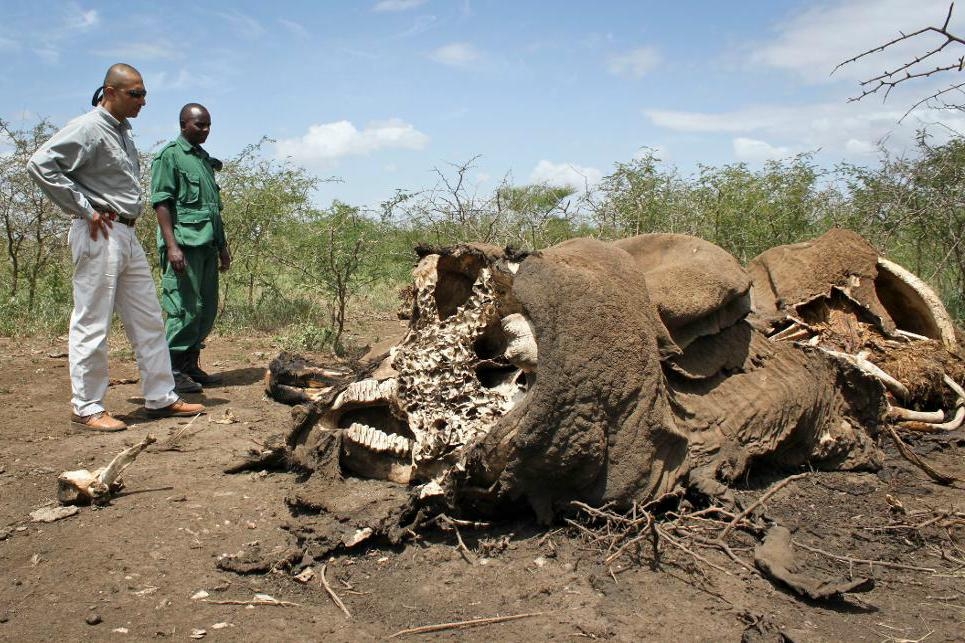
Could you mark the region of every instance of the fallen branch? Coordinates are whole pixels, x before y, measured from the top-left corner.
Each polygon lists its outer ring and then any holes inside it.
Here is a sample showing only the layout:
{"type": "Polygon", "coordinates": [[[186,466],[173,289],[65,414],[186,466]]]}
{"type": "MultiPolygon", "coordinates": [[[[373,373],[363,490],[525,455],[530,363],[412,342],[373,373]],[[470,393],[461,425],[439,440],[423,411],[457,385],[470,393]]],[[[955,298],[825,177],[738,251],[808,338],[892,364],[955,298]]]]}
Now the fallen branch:
{"type": "Polygon", "coordinates": [[[724,543],[726,538],[736,525],[749,516],[755,509],[763,504],[778,491],[793,481],[805,477],[809,473],[805,473],[797,474],[784,479],[773,486],[739,515],[734,518],[717,538],[720,543],[724,543]]]}
{"type": "Polygon", "coordinates": [[[853,558],[853,557],[834,554],[802,543],[796,540],[793,540],[794,545],[817,554],[823,555],[829,558],[852,564],[861,564],[876,565],[884,567],[914,571],[920,571],[932,573],[936,573],[937,569],[909,565],[878,560],[864,559],[853,558]]]}
{"type": "Polygon", "coordinates": [[[326,578],[326,571],[327,565],[323,564],[321,568],[320,580],[324,588],[332,600],[343,612],[347,618],[352,618],[351,614],[340,598],[329,585],[326,578]]]}
{"type": "Polygon", "coordinates": [[[937,482],[944,485],[949,485],[955,482],[962,482],[962,480],[954,476],[940,472],[924,461],[902,441],[893,427],[888,426],[888,431],[896,445],[900,454],[907,460],[921,469],[931,478],[937,482]]]}
{"type": "Polygon", "coordinates": [[[484,625],[494,624],[543,615],[543,612],[534,612],[502,617],[498,617],[484,618],[453,622],[422,626],[398,631],[387,638],[395,638],[412,634],[417,634],[441,631],[452,629],[461,629],[484,625]]]}

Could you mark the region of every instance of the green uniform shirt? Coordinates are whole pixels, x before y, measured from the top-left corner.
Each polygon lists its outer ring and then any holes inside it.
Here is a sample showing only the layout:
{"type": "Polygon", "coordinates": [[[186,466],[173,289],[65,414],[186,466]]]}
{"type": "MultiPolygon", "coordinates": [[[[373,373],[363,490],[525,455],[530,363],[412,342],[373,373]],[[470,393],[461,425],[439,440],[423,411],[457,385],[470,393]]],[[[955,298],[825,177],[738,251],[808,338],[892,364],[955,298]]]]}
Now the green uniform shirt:
{"type": "MultiPolygon", "coordinates": [[[[151,206],[167,202],[171,212],[175,238],[179,245],[193,247],[211,244],[220,249],[227,245],[221,215],[222,205],[219,187],[215,179],[213,165],[218,162],[210,157],[201,147],[192,146],[182,135],[165,146],[155,155],[152,165],[152,183],[151,206]]],[[[165,243],[159,228],[157,236],[159,248],[163,248],[165,243]]]]}

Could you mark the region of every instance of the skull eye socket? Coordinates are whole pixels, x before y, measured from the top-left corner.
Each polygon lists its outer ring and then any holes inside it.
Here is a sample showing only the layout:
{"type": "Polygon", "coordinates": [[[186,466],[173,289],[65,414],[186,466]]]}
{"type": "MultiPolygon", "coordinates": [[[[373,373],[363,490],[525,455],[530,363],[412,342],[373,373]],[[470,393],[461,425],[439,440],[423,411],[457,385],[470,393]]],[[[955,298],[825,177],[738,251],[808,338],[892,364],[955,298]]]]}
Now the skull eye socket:
{"type": "Polygon", "coordinates": [[[469,255],[459,257],[445,256],[439,258],[437,266],[437,281],[433,292],[438,312],[439,319],[443,320],[455,314],[459,307],[467,302],[472,294],[473,285],[478,277],[483,264],[479,258],[469,255]]]}

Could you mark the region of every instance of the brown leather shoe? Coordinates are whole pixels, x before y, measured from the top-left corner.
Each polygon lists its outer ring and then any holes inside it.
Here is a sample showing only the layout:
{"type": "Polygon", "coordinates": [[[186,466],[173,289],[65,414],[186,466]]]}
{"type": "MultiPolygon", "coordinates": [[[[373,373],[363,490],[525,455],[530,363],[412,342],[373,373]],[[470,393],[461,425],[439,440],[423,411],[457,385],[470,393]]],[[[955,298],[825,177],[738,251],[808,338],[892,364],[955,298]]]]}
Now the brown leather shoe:
{"type": "Polygon", "coordinates": [[[94,431],[109,432],[125,431],[128,427],[124,422],[112,416],[107,411],[103,411],[82,417],[72,413],[71,422],[71,426],[75,428],[94,431]]]}
{"type": "Polygon", "coordinates": [[[157,418],[191,416],[206,412],[206,407],[202,404],[187,402],[179,398],[175,403],[159,409],[146,409],[146,412],[150,417],[157,418]]]}

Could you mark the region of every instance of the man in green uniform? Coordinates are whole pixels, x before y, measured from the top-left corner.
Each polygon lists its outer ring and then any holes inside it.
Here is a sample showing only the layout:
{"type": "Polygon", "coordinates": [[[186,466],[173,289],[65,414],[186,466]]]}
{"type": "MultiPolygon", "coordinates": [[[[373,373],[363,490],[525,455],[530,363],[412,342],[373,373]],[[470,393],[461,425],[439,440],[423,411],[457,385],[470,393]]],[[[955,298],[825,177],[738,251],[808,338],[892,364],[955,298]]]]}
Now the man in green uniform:
{"type": "Polygon", "coordinates": [[[180,110],[181,135],[161,149],[153,160],[151,201],[158,219],[158,242],[162,273],[162,306],[167,314],[166,333],[177,392],[200,392],[203,385],[217,384],[220,378],[205,373],[200,366],[200,352],[205,339],[213,327],[218,304],[218,272],[228,270],[231,260],[221,216],[222,204],[214,172],[221,169],[221,162],[211,157],[200,145],[206,141],[212,120],[208,111],[203,105],[189,103],[180,110]]]}

